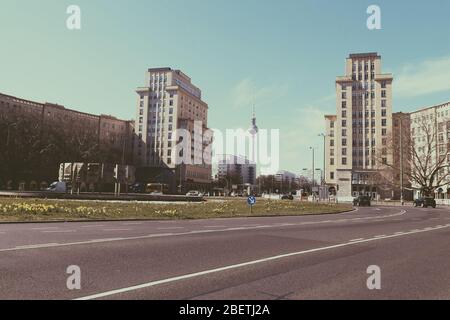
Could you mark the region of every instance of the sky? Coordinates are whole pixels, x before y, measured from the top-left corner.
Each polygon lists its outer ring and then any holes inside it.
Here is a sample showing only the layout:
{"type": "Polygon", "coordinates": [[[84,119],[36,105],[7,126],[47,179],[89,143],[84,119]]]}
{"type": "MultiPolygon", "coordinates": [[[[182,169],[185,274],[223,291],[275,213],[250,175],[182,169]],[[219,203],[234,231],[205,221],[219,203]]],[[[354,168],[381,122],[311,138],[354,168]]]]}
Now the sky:
{"type": "Polygon", "coordinates": [[[300,174],[303,168],[311,167],[311,146],[316,148],[317,166],[321,166],[323,140],[317,135],[324,131],[324,114],[335,114],[335,77],[344,74],[345,59],[352,52],[378,52],[383,58],[383,72],[394,74],[393,111],[411,111],[450,100],[450,0],[411,1],[321,0],[168,0],[143,0],[0,0],[0,92],[35,101],[56,103],[81,111],[98,114],[110,114],[127,120],[135,117],[136,87],[143,86],[147,68],[165,66],[183,70],[202,91],[203,98],[209,105],[208,127],[223,129],[249,128],[253,102],[256,106],[258,127],[266,129],[280,129],[280,168],[300,174]],[[66,26],[68,5],[78,5],[81,10],[81,30],[69,30],[66,26]],[[381,8],[381,30],[369,30],[366,25],[368,7],[374,4],[381,8]]]}

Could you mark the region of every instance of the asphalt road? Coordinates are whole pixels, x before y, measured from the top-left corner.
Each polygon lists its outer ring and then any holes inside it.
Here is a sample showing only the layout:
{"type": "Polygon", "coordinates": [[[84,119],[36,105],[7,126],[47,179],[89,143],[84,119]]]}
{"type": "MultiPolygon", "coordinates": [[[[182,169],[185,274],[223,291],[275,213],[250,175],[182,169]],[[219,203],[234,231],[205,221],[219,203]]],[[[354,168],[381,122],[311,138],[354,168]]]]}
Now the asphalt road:
{"type": "Polygon", "coordinates": [[[0,224],[0,299],[235,299],[242,300],[267,299],[450,299],[450,210],[446,208],[430,209],[406,207],[371,207],[344,214],[295,217],[251,218],[175,221],[26,224],[0,224]],[[65,270],[72,265],[79,266],[81,271],[81,290],[69,290],[66,285],[68,275],[65,270]],[[381,271],[381,290],[368,290],[367,285],[367,268],[372,265],[379,266],[381,271]]]}

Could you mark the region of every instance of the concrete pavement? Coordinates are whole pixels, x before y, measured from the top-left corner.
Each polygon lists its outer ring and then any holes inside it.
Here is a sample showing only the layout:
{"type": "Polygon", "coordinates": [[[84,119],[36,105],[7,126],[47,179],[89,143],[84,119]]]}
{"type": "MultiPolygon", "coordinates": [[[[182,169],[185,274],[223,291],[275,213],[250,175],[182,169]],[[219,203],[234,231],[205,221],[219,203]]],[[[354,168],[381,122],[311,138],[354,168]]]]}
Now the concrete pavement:
{"type": "Polygon", "coordinates": [[[222,219],[181,221],[159,221],[29,224],[0,225],[0,299],[269,299],[327,299],[450,298],[450,211],[444,207],[439,209],[372,207],[345,214],[314,216],[222,219]],[[366,284],[368,276],[366,270],[369,265],[379,265],[382,273],[382,290],[368,291],[366,284]],[[81,267],[81,290],[68,290],[66,269],[70,264],[81,267]]]}

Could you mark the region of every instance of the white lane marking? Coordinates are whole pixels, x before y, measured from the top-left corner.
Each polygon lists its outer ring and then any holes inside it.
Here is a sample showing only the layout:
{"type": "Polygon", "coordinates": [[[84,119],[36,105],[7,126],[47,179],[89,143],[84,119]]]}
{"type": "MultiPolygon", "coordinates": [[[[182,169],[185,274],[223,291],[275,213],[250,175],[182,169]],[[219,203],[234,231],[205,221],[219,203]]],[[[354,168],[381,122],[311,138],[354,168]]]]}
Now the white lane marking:
{"type": "MultiPolygon", "coordinates": [[[[323,247],[279,255],[246,262],[198,272],[174,277],[161,280],[153,281],[137,285],[114,290],[99,293],[75,299],[73,300],[91,300],[128,292],[156,286],[159,285],[188,279],[202,276],[226,271],[273,261],[280,260],[286,258],[293,257],[318,252],[350,246],[363,243],[366,243],[404,236],[417,233],[431,232],[429,231],[420,230],[416,232],[410,232],[400,235],[392,235],[376,238],[372,238],[351,242],[347,242],[335,245],[323,247]]],[[[443,229],[441,228],[435,228],[438,229],[443,229]]]]}
{"type": "Polygon", "coordinates": [[[75,230],[49,230],[45,231],[40,231],[43,233],[72,233],[77,231],[75,230]]]}
{"type": "Polygon", "coordinates": [[[227,226],[222,225],[220,226],[202,226],[205,228],[224,228],[227,226]]]}
{"type": "Polygon", "coordinates": [[[190,234],[194,234],[205,233],[209,233],[217,231],[215,230],[199,230],[197,231],[192,231],[188,233],[190,234]]]}
{"type": "Polygon", "coordinates": [[[117,228],[115,229],[103,229],[103,231],[108,231],[106,232],[112,231],[110,232],[117,231],[130,231],[134,229],[126,228],[117,228]]]}
{"type": "Polygon", "coordinates": [[[393,233],[396,235],[402,235],[406,232],[395,232],[397,233],[393,233]]]}
{"type": "Polygon", "coordinates": [[[348,241],[351,242],[352,242],[364,240],[364,238],[357,238],[359,239],[355,239],[348,241]]]}
{"type": "Polygon", "coordinates": [[[140,222],[130,222],[126,223],[123,223],[123,225],[141,225],[144,223],[140,222]]]}
{"type": "Polygon", "coordinates": [[[42,244],[30,245],[18,246],[15,248],[20,249],[32,249],[41,248],[45,248],[57,245],[57,243],[49,243],[47,244],[42,244]]]}
{"type": "Polygon", "coordinates": [[[82,228],[92,228],[99,227],[103,227],[106,225],[86,225],[84,226],[79,226],[82,228]]]}
{"type": "Polygon", "coordinates": [[[159,230],[170,230],[174,229],[172,230],[179,229],[186,229],[183,227],[166,227],[164,228],[156,228],[159,230]]]}
{"type": "MultiPolygon", "coordinates": [[[[172,233],[156,234],[152,234],[144,236],[125,237],[118,239],[106,239],[101,241],[97,241],[97,243],[101,243],[119,241],[125,241],[146,239],[160,237],[175,236],[179,236],[190,235],[194,232],[181,232],[173,234],[172,233]]],[[[78,241],[80,242],[61,243],[51,247],[73,246],[78,245],[92,244],[92,241],[78,241]]],[[[194,234],[205,233],[219,233],[233,231],[226,229],[219,230],[211,230],[195,231],[194,234]]],[[[245,228],[245,230],[253,230],[267,228],[277,227],[278,226],[266,225],[261,226],[245,228]]],[[[24,250],[25,249],[7,248],[5,249],[0,249],[0,252],[4,252],[20,250],[24,250]]],[[[391,215],[393,216],[404,215],[406,212],[406,210],[403,210],[398,213],[391,215]]],[[[319,221],[314,224],[321,224],[325,222],[319,221]]],[[[230,220],[227,218],[223,218],[222,220],[230,220]]],[[[374,217],[368,217],[367,219],[370,219],[374,217]]],[[[365,219],[367,218],[356,218],[359,219],[365,219]]],[[[304,223],[300,223],[297,225],[301,225],[304,223]]]]}
{"type": "Polygon", "coordinates": [[[48,230],[59,229],[59,227],[40,227],[38,228],[31,228],[31,230],[39,230],[37,231],[42,230],[48,230]]]}
{"type": "Polygon", "coordinates": [[[108,239],[95,239],[88,241],[91,243],[96,243],[110,241],[116,241],[123,240],[123,238],[110,238],[108,239]]]}
{"type": "Polygon", "coordinates": [[[385,235],[376,235],[378,236],[374,236],[374,238],[383,238],[387,236],[385,235]]]}

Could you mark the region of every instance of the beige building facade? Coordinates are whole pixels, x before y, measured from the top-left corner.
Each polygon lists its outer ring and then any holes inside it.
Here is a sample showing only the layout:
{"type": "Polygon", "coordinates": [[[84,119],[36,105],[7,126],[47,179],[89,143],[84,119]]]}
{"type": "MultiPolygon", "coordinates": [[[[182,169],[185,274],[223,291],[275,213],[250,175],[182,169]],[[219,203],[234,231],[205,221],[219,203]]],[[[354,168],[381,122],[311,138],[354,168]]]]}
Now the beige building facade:
{"type": "Polygon", "coordinates": [[[381,57],[376,53],[349,54],[345,66],[345,75],[336,78],[336,115],[329,115],[325,117],[327,135],[326,140],[326,183],[329,187],[331,193],[336,194],[337,198],[343,200],[350,200],[355,196],[361,194],[370,195],[374,198],[389,198],[393,195],[391,190],[377,188],[375,178],[381,167],[393,161],[392,153],[388,147],[388,138],[392,132],[392,89],[393,75],[382,73],[381,57]]]}
{"type": "Polygon", "coordinates": [[[192,83],[190,78],[179,70],[174,70],[170,68],[150,68],[146,74],[146,85],[137,89],[137,114],[135,126],[137,138],[134,148],[134,152],[138,164],[141,168],[141,172],[147,171],[141,175],[148,180],[162,180],[172,185],[176,184],[179,193],[190,189],[204,189],[208,187],[211,181],[211,149],[212,138],[207,126],[208,114],[208,105],[202,99],[201,90],[192,83]]]}
{"type": "MultiPolygon", "coordinates": [[[[445,184],[436,190],[436,198],[445,200],[450,199],[450,133],[450,102],[446,102],[441,104],[429,107],[425,107],[417,111],[410,113],[410,124],[411,140],[413,145],[416,150],[418,160],[412,159],[419,162],[421,157],[430,157],[428,166],[430,169],[436,167],[438,162],[442,164],[443,167],[436,178],[437,181],[442,177],[445,184]]],[[[418,198],[421,194],[419,185],[413,183],[414,197],[418,198]]]]}

